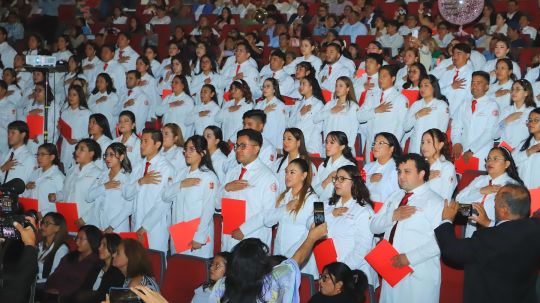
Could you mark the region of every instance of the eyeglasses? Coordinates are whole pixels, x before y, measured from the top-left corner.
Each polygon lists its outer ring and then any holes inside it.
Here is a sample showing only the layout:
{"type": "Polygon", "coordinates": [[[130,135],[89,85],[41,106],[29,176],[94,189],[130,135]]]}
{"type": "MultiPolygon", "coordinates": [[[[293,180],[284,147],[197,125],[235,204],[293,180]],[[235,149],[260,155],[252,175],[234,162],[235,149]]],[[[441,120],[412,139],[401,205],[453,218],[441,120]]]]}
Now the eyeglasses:
{"type": "Polygon", "coordinates": [[[342,176],[336,176],[332,178],[333,183],[338,183],[336,182],[343,183],[345,182],[345,180],[349,180],[353,181],[352,180],[351,178],[347,178],[342,176]]]}
{"type": "Polygon", "coordinates": [[[487,157],[486,159],[485,157],[485,162],[489,162],[494,161],[492,162],[501,161],[506,161],[506,159],[502,157],[487,157]]]}
{"type": "Polygon", "coordinates": [[[76,237],[75,239],[76,243],[78,241],[85,241],[88,239],[86,238],[82,238],[76,237]]]}
{"type": "Polygon", "coordinates": [[[187,153],[193,153],[197,151],[195,147],[191,146],[193,147],[186,147],[184,150],[184,154],[187,153]]]}
{"type": "Polygon", "coordinates": [[[328,274],[322,274],[320,275],[320,279],[322,282],[326,282],[329,279],[331,279],[330,275],[328,274]]]}
{"type": "Polygon", "coordinates": [[[109,157],[116,157],[116,154],[114,153],[104,153],[103,155],[103,159],[105,160],[109,157]]]}
{"type": "Polygon", "coordinates": [[[517,88],[513,88],[509,91],[513,92],[526,91],[522,88],[519,88],[515,87],[517,88]]]}
{"type": "Polygon", "coordinates": [[[48,156],[52,154],[44,153],[38,153],[34,155],[37,157],[44,156],[48,156]]]}
{"type": "Polygon", "coordinates": [[[49,222],[43,221],[42,220],[41,225],[47,227],[51,225],[57,225],[53,222],[49,222]]]}
{"type": "Polygon", "coordinates": [[[527,119],[526,122],[528,124],[532,124],[532,123],[536,124],[540,122],[540,119],[538,118],[534,118],[536,119],[527,119]]]}
{"type": "Polygon", "coordinates": [[[223,267],[225,267],[225,265],[217,264],[210,264],[209,267],[211,269],[217,270],[223,267]]]}
{"type": "Polygon", "coordinates": [[[246,146],[259,146],[255,144],[247,144],[243,143],[241,144],[235,144],[234,147],[235,150],[244,150],[248,147],[246,146]]]}
{"type": "Polygon", "coordinates": [[[386,145],[390,146],[391,145],[387,142],[381,141],[377,142],[373,142],[372,144],[372,147],[375,147],[375,145],[381,146],[386,145]]]}

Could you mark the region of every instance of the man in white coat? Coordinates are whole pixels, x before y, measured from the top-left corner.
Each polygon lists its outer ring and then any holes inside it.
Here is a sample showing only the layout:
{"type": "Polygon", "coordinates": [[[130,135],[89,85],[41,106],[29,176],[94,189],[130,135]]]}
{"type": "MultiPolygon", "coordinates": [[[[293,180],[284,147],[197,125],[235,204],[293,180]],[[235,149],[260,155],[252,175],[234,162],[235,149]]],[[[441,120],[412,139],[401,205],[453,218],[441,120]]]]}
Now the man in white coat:
{"type": "Polygon", "coordinates": [[[290,96],[294,91],[294,80],[284,69],[286,57],[285,53],[278,49],[273,51],[271,55],[270,62],[266,71],[261,70],[260,74],[259,87],[263,87],[264,81],[268,78],[273,78],[277,80],[279,84],[279,88],[281,96],[290,96]]]}
{"type": "Polygon", "coordinates": [[[127,91],[125,95],[120,96],[120,101],[118,104],[119,108],[117,110],[118,113],[124,110],[132,111],[135,116],[136,120],[136,129],[139,131],[143,129],[147,120],[149,111],[151,107],[150,99],[138,84],[141,79],[141,73],[135,70],[132,70],[127,73],[125,78],[126,80],[127,91]]]}
{"type": "Polygon", "coordinates": [[[159,153],[163,143],[163,137],[161,131],[154,129],[144,129],[142,133],[141,144],[141,155],[145,157],[135,168],[132,173],[130,183],[125,189],[125,195],[127,200],[134,199],[133,213],[131,230],[137,232],[139,239],[143,238],[145,232],[148,236],[149,248],[162,251],[167,253],[169,236],[168,229],[171,221],[170,214],[170,205],[162,200],[162,193],[166,185],[173,179],[174,173],[174,168],[164,156],[159,153]]]}
{"type": "Polygon", "coordinates": [[[448,66],[446,70],[441,75],[439,79],[439,84],[441,89],[441,93],[446,96],[449,101],[450,116],[453,118],[454,114],[462,103],[466,102],[470,95],[470,89],[472,73],[472,65],[468,64],[471,52],[471,48],[466,43],[459,43],[454,46],[452,54],[452,65],[448,66]]]}
{"type": "Polygon", "coordinates": [[[335,43],[330,43],[326,49],[326,61],[320,71],[318,75],[318,79],[321,87],[321,89],[330,91],[333,94],[335,90],[336,81],[339,77],[344,76],[350,76],[349,70],[343,65],[338,61],[342,55],[341,46],[335,43]]]}
{"type": "Polygon", "coordinates": [[[3,156],[0,169],[1,172],[0,177],[0,184],[4,183],[16,178],[19,178],[27,183],[34,168],[37,165],[36,158],[32,153],[26,144],[27,144],[29,137],[29,129],[27,124],[23,121],[12,121],[8,126],[8,130],[7,135],[10,148],[3,156]]]}
{"type": "Polygon", "coordinates": [[[381,209],[372,219],[370,227],[372,233],[377,234],[385,233],[384,238],[390,242],[400,254],[391,259],[395,267],[411,266],[413,270],[410,274],[393,287],[383,280],[380,299],[380,303],[403,302],[428,303],[439,303],[440,284],[441,282],[440,251],[433,230],[439,225],[444,203],[443,199],[429,188],[428,183],[430,170],[429,163],[421,156],[417,154],[407,154],[398,161],[398,181],[401,189],[390,196],[381,209]]]}
{"type": "Polygon", "coordinates": [[[131,39],[131,35],[125,32],[120,32],[117,39],[117,44],[118,48],[115,54],[115,58],[113,58],[119,62],[123,67],[125,72],[132,70],[136,68],[136,61],[139,55],[130,45],[131,39]]]}
{"type": "Polygon", "coordinates": [[[121,96],[126,93],[126,82],[125,71],[118,61],[114,59],[115,55],[115,50],[114,46],[105,44],[101,48],[101,57],[102,63],[97,69],[96,73],[106,73],[110,75],[112,79],[118,95],[121,96]]]}
{"type": "Polygon", "coordinates": [[[269,246],[271,243],[271,228],[264,227],[264,214],[275,207],[275,202],[278,196],[277,187],[277,180],[275,174],[265,165],[261,161],[258,157],[259,152],[263,143],[263,139],[260,132],[250,129],[243,129],[238,132],[235,147],[236,158],[240,163],[228,171],[222,190],[222,197],[242,200],[246,201],[245,216],[245,222],[238,228],[232,231],[231,235],[222,234],[222,251],[230,251],[240,241],[245,238],[257,238],[269,246]]]}
{"type": "Polygon", "coordinates": [[[258,83],[259,77],[259,73],[257,69],[250,61],[251,56],[248,45],[244,42],[240,42],[236,44],[235,52],[236,64],[231,64],[223,69],[222,73],[224,81],[224,87],[228,88],[232,82],[236,80],[241,79],[247,82],[251,90],[254,99],[258,99],[261,95],[260,87],[258,83]]]}

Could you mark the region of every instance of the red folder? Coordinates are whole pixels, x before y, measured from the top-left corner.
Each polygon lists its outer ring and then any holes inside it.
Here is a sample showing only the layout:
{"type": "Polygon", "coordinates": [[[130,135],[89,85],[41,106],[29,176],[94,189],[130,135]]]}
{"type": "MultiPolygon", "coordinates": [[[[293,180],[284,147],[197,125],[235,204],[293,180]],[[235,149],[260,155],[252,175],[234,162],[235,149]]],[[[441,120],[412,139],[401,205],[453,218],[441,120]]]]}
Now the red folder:
{"type": "Polygon", "coordinates": [[[223,233],[231,235],[232,231],[238,228],[245,222],[246,218],[246,200],[241,200],[226,198],[222,198],[222,205],[223,227],[223,233]]]}
{"type": "Polygon", "coordinates": [[[366,73],[365,69],[357,69],[356,73],[355,74],[355,78],[359,78],[365,73],[366,73]]]}
{"type": "MultiPolygon", "coordinates": [[[[173,225],[169,227],[169,231],[176,250],[176,253],[180,253],[186,251],[191,248],[191,242],[193,239],[198,227],[200,223],[200,218],[197,218],[190,221],[182,222],[173,225]]],[[[210,237],[207,237],[206,243],[210,243],[210,237]]]]}
{"type": "Polygon", "coordinates": [[[60,118],[58,123],[61,135],[65,138],[68,139],[72,139],[72,129],[70,125],[65,122],[62,118],[60,118]]]}
{"type": "Polygon", "coordinates": [[[470,158],[468,163],[465,163],[463,156],[462,156],[455,160],[455,168],[457,173],[462,174],[467,170],[478,170],[479,168],[479,159],[475,157],[470,158]]]}
{"type": "Polygon", "coordinates": [[[283,102],[284,100],[285,105],[295,105],[296,99],[291,97],[286,96],[282,96],[283,102]]]}
{"type": "Polygon", "coordinates": [[[332,92],[328,90],[324,89],[323,88],[322,92],[325,103],[330,101],[332,98],[332,92]]]}
{"type": "Polygon", "coordinates": [[[162,92],[162,99],[165,99],[168,95],[172,94],[173,91],[170,89],[163,89],[162,92]]]}
{"type": "Polygon", "coordinates": [[[375,213],[378,213],[379,212],[383,205],[383,203],[381,202],[372,201],[373,205],[373,209],[375,213]]]}
{"type": "MultiPolygon", "coordinates": [[[[139,240],[138,236],[136,232],[120,232],[119,235],[121,238],[126,239],[133,239],[138,241],[139,240]]],[[[148,249],[149,247],[149,245],[147,233],[144,233],[143,238],[143,242],[141,242],[144,248],[148,249]]]]}
{"type": "Polygon", "coordinates": [[[20,197],[19,196],[18,201],[19,203],[22,207],[25,213],[26,211],[33,210],[38,211],[38,200],[36,199],[20,197]]]}
{"type": "Polygon", "coordinates": [[[374,249],[365,256],[365,260],[375,269],[389,285],[393,287],[403,279],[407,275],[412,272],[412,268],[408,266],[407,267],[399,268],[394,267],[392,264],[391,258],[399,254],[397,250],[386,240],[382,239],[379,243],[374,249]]]}
{"type": "Polygon", "coordinates": [[[44,116],[38,115],[28,115],[26,119],[29,129],[29,139],[33,139],[40,135],[44,133],[44,116]]]}
{"type": "Polygon", "coordinates": [[[77,207],[77,204],[74,202],[55,202],[56,206],[57,212],[63,215],[66,221],[67,227],[69,232],[78,232],[79,228],[75,223],[79,218],[77,207]]]}
{"type": "Polygon", "coordinates": [[[540,187],[533,189],[529,189],[529,190],[531,197],[531,216],[537,211],[540,209],[540,187]]]}
{"type": "Polygon", "coordinates": [[[231,95],[230,91],[226,91],[225,93],[224,91],[223,97],[225,101],[227,101],[231,100],[231,95]]]}
{"type": "Polygon", "coordinates": [[[498,147],[502,147],[506,148],[510,153],[511,151],[512,153],[513,149],[507,142],[503,141],[499,143],[498,147]]]}
{"type": "Polygon", "coordinates": [[[314,246],[313,252],[318,270],[319,273],[322,273],[325,266],[329,264],[337,261],[337,253],[332,238],[328,238],[323,240],[314,246]]]}
{"type": "Polygon", "coordinates": [[[418,90],[410,90],[405,89],[401,91],[403,92],[402,93],[408,100],[408,106],[409,108],[419,99],[420,93],[418,90]]]}

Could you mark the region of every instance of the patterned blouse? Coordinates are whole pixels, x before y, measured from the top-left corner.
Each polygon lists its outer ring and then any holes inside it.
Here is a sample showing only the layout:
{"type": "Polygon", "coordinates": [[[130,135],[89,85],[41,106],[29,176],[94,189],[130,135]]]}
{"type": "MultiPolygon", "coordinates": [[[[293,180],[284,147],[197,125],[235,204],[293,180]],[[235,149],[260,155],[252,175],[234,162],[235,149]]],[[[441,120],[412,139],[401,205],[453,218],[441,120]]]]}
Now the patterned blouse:
{"type": "MultiPolygon", "coordinates": [[[[159,292],[160,290],[158,284],[153,277],[143,276],[142,280],[140,281],[140,285],[145,286],[146,286],[152,290],[159,292]]],[[[123,286],[124,288],[128,288],[132,278],[126,278],[126,279],[123,286]]]]}

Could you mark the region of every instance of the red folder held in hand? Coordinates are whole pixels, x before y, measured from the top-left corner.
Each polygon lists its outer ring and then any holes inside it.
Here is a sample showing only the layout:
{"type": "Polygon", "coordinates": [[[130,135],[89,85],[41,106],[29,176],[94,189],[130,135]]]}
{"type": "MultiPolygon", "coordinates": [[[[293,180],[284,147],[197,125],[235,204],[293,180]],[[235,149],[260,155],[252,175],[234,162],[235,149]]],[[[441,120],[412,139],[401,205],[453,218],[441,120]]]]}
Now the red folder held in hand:
{"type": "Polygon", "coordinates": [[[67,228],[69,232],[78,232],[79,228],[75,223],[79,218],[77,206],[77,203],[73,202],[55,202],[56,206],[57,212],[63,215],[66,221],[67,228]]]}
{"type": "Polygon", "coordinates": [[[479,159],[475,157],[470,158],[468,163],[465,163],[463,156],[462,156],[455,160],[455,168],[457,173],[462,174],[463,174],[465,170],[478,170],[479,168],[479,159]]]}
{"type": "Polygon", "coordinates": [[[26,211],[33,210],[38,211],[38,200],[36,199],[20,197],[19,196],[18,201],[19,203],[22,207],[25,213],[26,211]]]}
{"type": "Polygon", "coordinates": [[[332,92],[328,90],[324,89],[322,90],[323,98],[326,99],[321,101],[324,101],[326,103],[330,101],[332,98],[332,92]]]}
{"type": "Polygon", "coordinates": [[[226,198],[222,198],[222,206],[223,228],[223,234],[231,234],[234,230],[238,228],[245,222],[246,218],[246,200],[241,200],[226,198]]]}
{"type": "Polygon", "coordinates": [[[408,100],[408,106],[409,108],[419,99],[420,93],[418,90],[412,90],[405,89],[401,91],[403,92],[402,93],[408,100]]]}
{"type": "Polygon", "coordinates": [[[313,251],[317,267],[319,273],[322,273],[325,266],[329,264],[337,261],[337,253],[335,248],[334,243],[332,238],[328,238],[323,240],[314,246],[313,251]]]}
{"type": "Polygon", "coordinates": [[[531,217],[536,211],[540,210],[540,187],[533,189],[529,189],[529,190],[531,197],[531,217]]]}
{"type": "Polygon", "coordinates": [[[163,89],[162,92],[162,99],[164,99],[173,92],[172,89],[163,89]]]}
{"type": "Polygon", "coordinates": [[[44,132],[44,116],[38,115],[28,115],[26,119],[29,129],[29,137],[30,139],[34,139],[38,136],[43,134],[44,132]]]}
{"type": "Polygon", "coordinates": [[[388,241],[383,239],[379,243],[372,251],[365,256],[365,260],[375,269],[389,285],[393,287],[403,279],[407,275],[412,272],[412,268],[408,266],[400,268],[394,267],[392,263],[391,258],[399,254],[395,249],[388,241]]]}
{"type": "Polygon", "coordinates": [[[62,118],[60,118],[58,123],[61,135],[65,138],[68,139],[72,139],[72,129],[70,125],[65,122],[62,118]]]}
{"type": "MultiPolygon", "coordinates": [[[[121,238],[126,239],[133,239],[139,241],[139,240],[138,236],[136,232],[120,232],[119,235],[121,238]]],[[[142,244],[144,248],[148,249],[149,247],[148,237],[147,233],[144,233],[143,236],[143,241],[140,243],[142,244]]]]}
{"type": "Polygon", "coordinates": [[[379,212],[383,205],[383,203],[381,202],[372,201],[373,205],[373,209],[375,213],[378,213],[379,212]]]}
{"type": "MultiPolygon", "coordinates": [[[[169,231],[177,254],[191,249],[191,242],[193,239],[200,223],[200,218],[195,218],[195,219],[188,221],[178,223],[173,225],[169,227],[169,231]]],[[[210,242],[210,235],[208,237],[205,244],[210,242]]]]}

